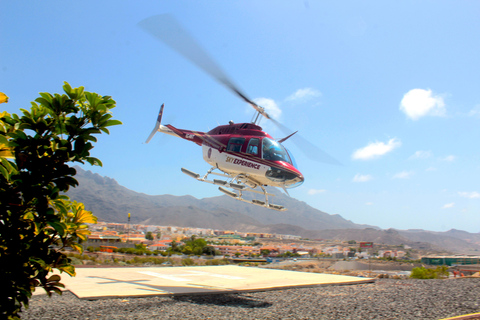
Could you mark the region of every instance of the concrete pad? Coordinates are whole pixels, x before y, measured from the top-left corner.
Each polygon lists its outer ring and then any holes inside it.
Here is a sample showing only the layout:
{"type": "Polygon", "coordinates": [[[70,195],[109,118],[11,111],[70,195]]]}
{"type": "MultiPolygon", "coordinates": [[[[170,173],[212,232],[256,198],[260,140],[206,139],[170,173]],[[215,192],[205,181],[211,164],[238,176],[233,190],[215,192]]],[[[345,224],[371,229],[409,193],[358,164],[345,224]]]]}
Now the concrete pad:
{"type": "Polygon", "coordinates": [[[104,268],[76,268],[77,277],[70,277],[63,273],[61,283],[65,284],[65,289],[70,291],[82,299],[95,299],[121,297],[140,297],[145,296],[203,294],[249,292],[312,286],[358,284],[372,282],[374,279],[349,276],[269,269],[250,267],[245,267],[228,265],[224,266],[169,267],[104,268]]]}

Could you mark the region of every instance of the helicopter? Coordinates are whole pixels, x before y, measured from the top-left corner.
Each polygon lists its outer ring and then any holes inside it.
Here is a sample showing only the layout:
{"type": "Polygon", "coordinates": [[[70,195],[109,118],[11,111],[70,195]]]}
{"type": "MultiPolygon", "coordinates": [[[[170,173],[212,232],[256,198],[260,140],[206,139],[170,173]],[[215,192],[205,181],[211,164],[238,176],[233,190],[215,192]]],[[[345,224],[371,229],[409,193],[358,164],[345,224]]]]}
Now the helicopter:
{"type": "MultiPolygon", "coordinates": [[[[220,125],[207,132],[179,129],[170,124],[166,125],[161,124],[164,107],[162,103],[155,126],[145,143],[148,143],[158,131],[163,133],[190,141],[202,147],[203,159],[212,167],[203,175],[181,167],[182,172],[199,181],[217,185],[220,191],[234,199],[270,209],[280,211],[288,210],[284,206],[271,203],[268,198],[275,195],[266,191],[268,186],[282,188],[288,196],[288,189],[300,186],[304,181],[304,176],[299,170],[292,153],[281,144],[296,134],[297,131],[290,134],[290,130],[271,117],[266,111],[264,107],[260,106],[241,92],[211,58],[181,26],[172,16],[165,14],[147,18],[138,24],[142,29],[155,38],[159,40],[203,70],[254,108],[255,113],[250,123],[235,123],[231,121],[225,125],[220,125]],[[289,135],[277,140],[264,131],[259,124],[262,118],[268,119],[289,135]],[[245,191],[263,195],[263,200],[245,198],[245,191]],[[210,178],[211,174],[220,178],[210,178]]],[[[311,150],[321,154],[324,162],[336,163],[336,160],[301,138],[297,134],[298,139],[311,150]]]]}

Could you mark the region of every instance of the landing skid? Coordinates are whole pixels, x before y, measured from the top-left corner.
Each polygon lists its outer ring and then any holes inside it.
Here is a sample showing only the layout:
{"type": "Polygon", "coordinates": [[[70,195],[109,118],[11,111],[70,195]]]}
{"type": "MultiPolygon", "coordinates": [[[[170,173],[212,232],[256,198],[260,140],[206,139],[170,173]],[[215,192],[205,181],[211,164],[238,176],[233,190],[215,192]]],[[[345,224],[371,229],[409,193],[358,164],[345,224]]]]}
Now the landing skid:
{"type": "Polygon", "coordinates": [[[274,194],[268,193],[264,187],[261,184],[257,183],[244,174],[240,174],[233,176],[226,173],[218,173],[213,171],[219,168],[213,167],[202,177],[197,173],[181,167],[181,171],[191,177],[199,181],[219,185],[219,190],[229,196],[237,200],[278,211],[285,211],[288,209],[283,206],[269,203],[268,198],[270,196],[275,196],[274,194]],[[265,201],[257,200],[248,200],[243,198],[243,192],[251,192],[265,195],[265,201]],[[222,180],[218,179],[208,180],[208,175],[215,175],[228,179],[226,180],[222,180]],[[255,190],[258,187],[263,191],[255,190]],[[234,190],[225,189],[229,188],[234,190]]]}

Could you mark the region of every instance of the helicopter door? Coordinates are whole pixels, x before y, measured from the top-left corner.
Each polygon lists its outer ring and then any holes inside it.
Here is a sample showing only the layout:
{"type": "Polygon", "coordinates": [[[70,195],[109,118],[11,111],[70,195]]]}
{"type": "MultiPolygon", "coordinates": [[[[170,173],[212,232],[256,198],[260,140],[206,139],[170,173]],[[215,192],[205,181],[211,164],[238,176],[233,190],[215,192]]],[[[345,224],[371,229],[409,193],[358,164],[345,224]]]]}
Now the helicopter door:
{"type": "Polygon", "coordinates": [[[253,155],[257,156],[258,155],[259,147],[260,140],[257,138],[251,138],[248,145],[246,152],[253,155]]]}
{"type": "Polygon", "coordinates": [[[227,151],[236,152],[241,152],[242,147],[245,141],[245,138],[231,138],[228,143],[227,150],[227,151]]]}

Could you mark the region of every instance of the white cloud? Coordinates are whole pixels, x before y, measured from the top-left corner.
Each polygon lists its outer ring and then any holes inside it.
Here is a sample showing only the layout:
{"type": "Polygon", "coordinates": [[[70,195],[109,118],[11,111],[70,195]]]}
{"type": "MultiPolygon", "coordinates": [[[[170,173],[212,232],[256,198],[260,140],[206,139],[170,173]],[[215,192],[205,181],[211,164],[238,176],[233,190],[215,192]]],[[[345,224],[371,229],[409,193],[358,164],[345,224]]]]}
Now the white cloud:
{"type": "Polygon", "coordinates": [[[366,175],[356,174],[353,179],[354,182],[366,182],[371,180],[374,178],[370,175],[366,175]]]}
{"type": "Polygon", "coordinates": [[[314,195],[326,192],[326,190],[322,189],[311,189],[309,190],[308,191],[308,195],[314,195]]]}
{"type": "MultiPolygon", "coordinates": [[[[260,106],[264,108],[267,113],[275,119],[279,119],[282,113],[282,111],[278,105],[273,99],[265,98],[258,98],[254,99],[255,104],[256,103],[260,106]]],[[[248,108],[251,108],[250,104],[248,108]]]]}
{"type": "Polygon", "coordinates": [[[446,204],[441,208],[445,209],[454,207],[455,203],[448,203],[446,204]]]}
{"type": "Polygon", "coordinates": [[[372,202],[368,202],[364,204],[367,205],[369,206],[375,204],[372,202]]]}
{"type": "Polygon", "coordinates": [[[413,174],[413,172],[405,171],[403,171],[398,173],[393,176],[393,179],[406,179],[410,178],[413,174]]]}
{"type": "Polygon", "coordinates": [[[458,194],[462,197],[473,199],[480,198],[480,193],[475,191],[473,192],[458,192],[458,194]]]}
{"type": "Polygon", "coordinates": [[[408,158],[410,159],[426,159],[432,156],[432,152],[430,151],[426,151],[418,150],[420,151],[416,151],[413,155],[408,158]]]}
{"type": "Polygon", "coordinates": [[[437,171],[437,168],[433,167],[430,167],[425,170],[426,171],[437,171]]]}
{"type": "Polygon", "coordinates": [[[387,153],[400,146],[401,146],[401,142],[395,138],[393,138],[386,143],[382,142],[378,142],[370,143],[365,147],[358,149],[353,153],[352,158],[356,160],[368,160],[376,158],[386,154],[387,153]]]}
{"type": "Polygon", "coordinates": [[[471,111],[467,114],[470,116],[476,117],[480,117],[480,105],[475,106],[472,110],[469,110],[471,111]]]}
{"type": "Polygon", "coordinates": [[[449,155],[440,159],[443,161],[451,162],[454,161],[456,158],[456,156],[452,155],[449,155]]]}
{"type": "Polygon", "coordinates": [[[288,101],[306,101],[312,98],[318,97],[321,96],[321,92],[315,89],[311,88],[302,88],[304,89],[299,89],[294,93],[285,99],[288,101]]]}
{"type": "Polygon", "coordinates": [[[431,90],[417,89],[413,89],[405,94],[400,104],[400,110],[413,120],[417,120],[421,117],[429,115],[434,116],[444,116],[446,111],[444,102],[443,97],[439,96],[434,96],[431,90]]]}

